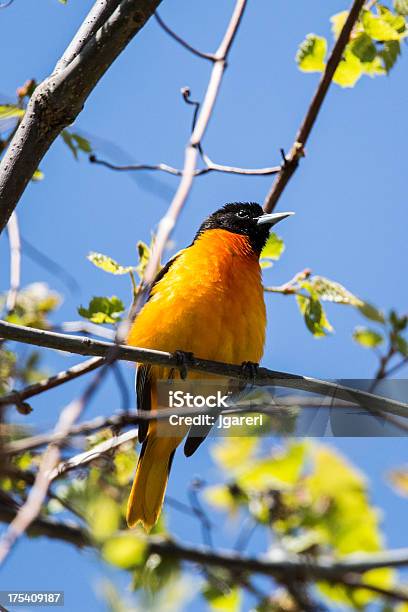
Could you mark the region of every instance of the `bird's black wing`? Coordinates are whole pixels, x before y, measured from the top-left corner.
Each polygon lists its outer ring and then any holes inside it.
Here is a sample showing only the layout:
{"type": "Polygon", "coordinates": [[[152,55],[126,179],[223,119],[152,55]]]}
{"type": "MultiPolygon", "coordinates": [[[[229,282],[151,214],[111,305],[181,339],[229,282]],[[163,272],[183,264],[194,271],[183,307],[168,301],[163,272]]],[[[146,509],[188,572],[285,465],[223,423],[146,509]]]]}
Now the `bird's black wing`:
{"type": "Polygon", "coordinates": [[[184,456],[188,457],[192,456],[197,449],[202,443],[205,440],[213,426],[214,425],[196,426],[192,425],[185,442],[184,447],[184,456]]]}
{"type": "MultiPolygon", "coordinates": [[[[137,367],[135,381],[137,405],[137,410],[150,411],[151,409],[151,384],[152,386],[151,366],[142,364],[137,367]]],[[[156,276],[152,284],[152,288],[163,278],[171,266],[179,255],[178,253],[168,261],[161,269],[156,276]]],[[[142,443],[146,438],[148,430],[149,421],[145,420],[140,423],[138,429],[138,440],[142,443]]]]}
{"type": "MultiPolygon", "coordinates": [[[[184,445],[184,453],[186,457],[192,456],[208,435],[214,425],[210,425],[201,425],[191,426],[190,430],[184,445]]],[[[248,383],[244,380],[242,381],[230,380],[229,387],[231,395],[228,401],[232,403],[238,401],[244,397],[248,391],[248,383]]],[[[219,410],[215,409],[210,413],[214,418],[214,423],[223,410],[219,410]]]]}

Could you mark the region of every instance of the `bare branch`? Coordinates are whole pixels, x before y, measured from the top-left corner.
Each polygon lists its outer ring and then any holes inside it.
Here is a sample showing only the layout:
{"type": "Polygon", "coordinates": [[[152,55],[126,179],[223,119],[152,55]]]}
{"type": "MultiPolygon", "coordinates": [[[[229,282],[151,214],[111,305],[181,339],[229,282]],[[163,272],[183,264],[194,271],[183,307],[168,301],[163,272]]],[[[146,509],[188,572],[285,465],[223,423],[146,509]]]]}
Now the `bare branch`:
{"type": "Polygon", "coordinates": [[[81,468],[105,454],[112,451],[129,442],[137,440],[138,431],[136,428],[124,433],[119,436],[115,436],[97,445],[90,450],[79,454],[64,461],[55,466],[53,470],[49,472],[49,480],[51,481],[64,475],[68,472],[75,469],[81,468]]]}
{"type": "Polygon", "coordinates": [[[191,45],[169,28],[156,11],[154,15],[157,21],[161,27],[166,33],[180,44],[189,51],[200,58],[212,61],[216,61],[216,56],[212,54],[203,52],[197,49],[191,45]]]}
{"type": "Polygon", "coordinates": [[[104,24],[118,6],[121,0],[98,0],[93,6],[64,53],[55,66],[54,73],[60,72],[77,56],[96,33],[104,24]]]}
{"type": "Polygon", "coordinates": [[[94,27],[88,28],[87,40],[83,47],[79,40],[80,36],[75,38],[72,49],[68,48],[68,56],[63,56],[63,68],[51,75],[37,87],[29,102],[26,112],[0,165],[0,232],[4,228],[25,188],[32,177],[41,160],[57,136],[67,125],[71,124],[82,109],[87,98],[105,72],[133,37],[140,30],[155,11],[161,0],[123,0],[118,4],[116,0],[111,0],[106,3],[106,12],[97,12],[101,0],[97,0],[94,11],[95,22],[100,28],[91,36],[94,27]],[[106,20],[112,6],[117,7],[106,20]],[[72,56],[71,51],[78,54],[69,61],[72,56]]]}
{"type": "Polygon", "coordinates": [[[289,154],[286,159],[264,202],[264,210],[269,213],[274,209],[284,189],[297,168],[300,159],[304,154],[304,149],[327,93],[333,77],[350,37],[354,25],[366,0],[354,0],[353,4],[351,8],[341,32],[334,46],[329,58],[324,72],[293,144],[289,154]]]}
{"type": "Polygon", "coordinates": [[[129,425],[134,425],[144,419],[144,413],[141,418],[139,415],[126,413],[122,413],[108,417],[100,416],[88,421],[78,424],[72,426],[67,434],[62,436],[54,431],[29,437],[2,445],[0,452],[1,457],[10,456],[33,450],[42,446],[55,442],[59,442],[68,443],[68,437],[79,435],[87,434],[111,427],[116,430],[129,425]]]}
{"type": "MultiPolygon", "coordinates": [[[[281,167],[277,166],[261,168],[246,168],[222,165],[211,161],[207,155],[203,154],[203,158],[206,162],[205,168],[198,168],[194,170],[193,175],[195,177],[201,176],[213,172],[227,173],[234,174],[252,176],[265,176],[279,173],[281,167]]],[[[143,164],[117,165],[107,161],[97,158],[94,154],[89,157],[90,162],[103,166],[115,171],[160,171],[177,176],[183,176],[183,170],[173,167],[163,163],[156,164],[143,164]]]]}
{"type": "Polygon", "coordinates": [[[104,357],[92,357],[92,358],[50,377],[28,386],[21,390],[14,390],[0,397],[0,406],[15,404],[19,404],[34,396],[66,383],[77,378],[102,366],[105,362],[104,357]]]}
{"type": "MultiPolygon", "coordinates": [[[[28,535],[33,536],[43,535],[51,539],[61,540],[79,547],[89,546],[92,540],[86,530],[72,523],[64,522],[60,522],[49,517],[47,518],[38,518],[32,522],[30,526],[27,530],[28,535]]],[[[16,511],[1,504],[0,505],[0,522],[11,523],[16,515],[16,511]]]]}
{"type": "MultiPolygon", "coordinates": [[[[143,349],[124,345],[117,345],[113,343],[30,328],[0,321],[0,338],[66,351],[83,355],[106,357],[115,350],[115,358],[138,363],[145,363],[153,365],[164,365],[168,367],[179,367],[179,361],[174,354],[161,351],[143,349]]],[[[262,386],[272,385],[300,390],[325,396],[356,403],[371,411],[389,412],[403,417],[407,416],[408,406],[407,404],[328,381],[263,368],[259,369],[253,380],[254,384],[262,386]]],[[[242,380],[242,369],[240,365],[228,364],[204,359],[186,354],[186,366],[188,370],[207,372],[224,376],[238,380],[242,380]]]]}

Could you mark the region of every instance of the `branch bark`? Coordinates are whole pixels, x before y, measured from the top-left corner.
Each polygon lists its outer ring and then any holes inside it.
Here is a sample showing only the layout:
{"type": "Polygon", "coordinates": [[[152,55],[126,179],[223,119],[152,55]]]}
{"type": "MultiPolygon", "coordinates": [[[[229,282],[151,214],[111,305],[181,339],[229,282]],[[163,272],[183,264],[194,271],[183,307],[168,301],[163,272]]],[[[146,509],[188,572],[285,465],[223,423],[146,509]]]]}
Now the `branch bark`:
{"type": "MultiPolygon", "coordinates": [[[[408,549],[396,549],[368,555],[352,555],[339,562],[330,559],[310,560],[298,555],[289,556],[282,552],[274,559],[253,557],[222,550],[214,551],[206,547],[190,546],[158,536],[146,537],[147,553],[199,564],[204,566],[221,567],[232,572],[259,574],[281,580],[326,581],[335,584],[344,584],[354,589],[366,589],[384,597],[402,601],[408,601],[408,593],[396,588],[386,589],[367,584],[359,576],[360,574],[371,569],[382,567],[403,567],[408,565],[408,549]]],[[[49,518],[38,518],[32,524],[28,532],[31,535],[44,535],[52,539],[61,540],[79,547],[91,546],[91,538],[85,529],[68,523],[55,521],[49,518]]],[[[13,509],[0,505],[0,522],[11,522],[17,512],[13,509]]]]}
{"type": "Polygon", "coordinates": [[[265,200],[264,205],[265,212],[269,212],[273,211],[287,184],[293,175],[297,168],[301,157],[304,156],[304,149],[325,98],[333,78],[335,72],[341,60],[345,48],[349,40],[354,25],[366,0],[354,0],[346,21],[329,57],[326,67],[303,121],[298,131],[291,149],[265,200]]]}
{"type": "MultiPolygon", "coordinates": [[[[144,363],[154,365],[163,365],[176,368],[180,367],[179,361],[175,355],[166,352],[136,348],[125,345],[117,345],[113,343],[30,328],[0,321],[0,338],[21,342],[83,355],[105,357],[110,356],[115,349],[115,359],[125,360],[137,363],[144,363]]],[[[379,412],[387,412],[404,417],[408,416],[408,404],[328,381],[263,368],[259,368],[253,379],[253,383],[261,386],[272,385],[300,390],[350,402],[356,403],[370,411],[379,412]]],[[[186,368],[191,370],[211,373],[242,381],[242,366],[202,359],[198,357],[186,355],[186,368]]]]}
{"type": "Polygon", "coordinates": [[[57,65],[55,71],[38,86],[30,100],[24,117],[11,143],[0,164],[0,232],[4,229],[21,196],[43,157],[59,133],[67,126],[73,122],[82,109],[87,98],[105,72],[133,37],[137,34],[154,12],[162,0],[107,0],[102,3],[98,0],[94,7],[65,53],[57,65]]]}

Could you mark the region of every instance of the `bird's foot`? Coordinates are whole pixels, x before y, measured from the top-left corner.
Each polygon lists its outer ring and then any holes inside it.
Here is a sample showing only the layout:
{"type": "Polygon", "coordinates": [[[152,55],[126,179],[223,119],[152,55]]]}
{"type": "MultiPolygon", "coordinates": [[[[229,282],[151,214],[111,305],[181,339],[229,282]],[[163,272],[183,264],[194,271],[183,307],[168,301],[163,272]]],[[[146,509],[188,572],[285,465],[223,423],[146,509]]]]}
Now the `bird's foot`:
{"type": "Polygon", "coordinates": [[[251,382],[252,386],[254,386],[256,381],[256,377],[258,373],[259,367],[259,363],[248,361],[244,361],[241,365],[241,374],[244,379],[251,382]]]}
{"type": "Polygon", "coordinates": [[[194,361],[194,354],[191,352],[177,350],[173,352],[173,356],[176,360],[180,375],[181,379],[184,380],[187,378],[187,365],[194,361]]]}

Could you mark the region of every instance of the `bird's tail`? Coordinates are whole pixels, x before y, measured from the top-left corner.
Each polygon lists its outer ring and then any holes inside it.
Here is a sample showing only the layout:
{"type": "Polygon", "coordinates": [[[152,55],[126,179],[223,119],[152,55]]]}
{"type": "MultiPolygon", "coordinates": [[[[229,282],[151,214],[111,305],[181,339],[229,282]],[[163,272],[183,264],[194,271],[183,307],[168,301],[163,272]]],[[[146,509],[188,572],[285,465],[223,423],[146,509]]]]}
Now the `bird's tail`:
{"type": "Polygon", "coordinates": [[[158,437],[155,433],[150,432],[143,444],[127,507],[127,523],[129,527],[135,527],[140,521],[147,532],[156,524],[161,511],[172,461],[176,448],[180,441],[180,438],[172,438],[158,437]]]}

